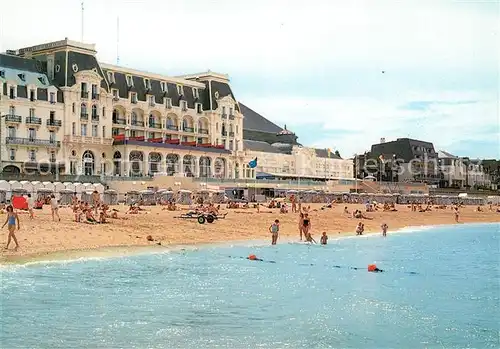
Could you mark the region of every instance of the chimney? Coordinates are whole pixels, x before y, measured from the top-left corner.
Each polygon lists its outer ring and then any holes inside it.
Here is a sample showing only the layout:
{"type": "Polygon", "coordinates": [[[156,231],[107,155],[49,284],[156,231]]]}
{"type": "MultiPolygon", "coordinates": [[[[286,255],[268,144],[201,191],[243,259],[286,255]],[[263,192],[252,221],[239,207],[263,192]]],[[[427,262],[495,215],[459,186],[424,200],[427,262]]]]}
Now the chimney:
{"type": "Polygon", "coordinates": [[[380,137],[380,142],[381,144],[386,142],[384,141],[386,140],[385,137],[381,138],[380,137]]]}

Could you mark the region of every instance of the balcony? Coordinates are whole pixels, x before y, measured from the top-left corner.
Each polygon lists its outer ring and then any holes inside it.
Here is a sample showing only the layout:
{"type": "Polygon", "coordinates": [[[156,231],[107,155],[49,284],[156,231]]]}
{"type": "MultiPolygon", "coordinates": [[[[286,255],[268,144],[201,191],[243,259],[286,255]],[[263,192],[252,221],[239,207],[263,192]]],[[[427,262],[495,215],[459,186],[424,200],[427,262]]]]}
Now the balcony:
{"type": "Polygon", "coordinates": [[[91,121],[94,122],[99,122],[99,115],[92,115],[91,117],[91,121]]]}
{"type": "Polygon", "coordinates": [[[194,128],[192,127],[183,127],[183,131],[186,132],[192,133],[194,132],[194,128]]]}
{"type": "Polygon", "coordinates": [[[87,91],[81,91],[81,98],[84,99],[88,99],[89,95],[89,92],[87,91]]]}
{"type": "Polygon", "coordinates": [[[235,115],[231,114],[229,116],[229,120],[234,120],[235,119],[235,115]]]}
{"type": "Polygon", "coordinates": [[[234,137],[235,135],[235,133],[233,132],[229,132],[229,137],[234,137]]]}
{"type": "Polygon", "coordinates": [[[227,114],[225,113],[224,112],[221,116],[222,119],[227,119],[227,114]]]}
{"type": "Polygon", "coordinates": [[[27,117],[26,120],[26,124],[39,125],[43,124],[42,123],[42,119],[37,117],[27,117]]]}
{"type": "Polygon", "coordinates": [[[154,123],[150,123],[149,126],[150,128],[161,129],[162,127],[161,128],[161,123],[157,123],[153,122],[154,123]]]}
{"type": "Polygon", "coordinates": [[[21,123],[22,121],[22,117],[18,115],[8,114],[10,115],[5,115],[5,120],[6,122],[17,123],[21,123]]]}
{"type": "Polygon", "coordinates": [[[177,131],[179,130],[179,127],[174,125],[167,125],[167,128],[168,130],[177,131]]]}
{"type": "Polygon", "coordinates": [[[82,120],[83,120],[87,121],[88,119],[88,113],[81,113],[80,118],[82,120]]]}
{"type": "Polygon", "coordinates": [[[57,120],[53,119],[53,120],[48,119],[46,122],[46,125],[50,127],[60,127],[62,126],[62,122],[61,120],[57,120]]]}
{"type": "Polygon", "coordinates": [[[208,129],[206,129],[200,128],[199,130],[198,128],[198,133],[203,134],[207,134],[207,136],[209,132],[208,129]]]}
{"type": "Polygon", "coordinates": [[[21,145],[38,146],[55,147],[59,148],[60,146],[60,141],[45,140],[32,138],[7,137],[6,138],[6,143],[9,144],[21,145]]]}
{"type": "Polygon", "coordinates": [[[98,100],[100,99],[100,95],[97,93],[92,93],[92,100],[98,100]]]}
{"type": "Polygon", "coordinates": [[[124,119],[113,119],[113,124],[124,125],[126,125],[126,120],[124,119]]]}
{"type": "Polygon", "coordinates": [[[135,126],[144,127],[144,123],[143,121],[133,120],[131,122],[132,127],[133,126],[135,126]]]}

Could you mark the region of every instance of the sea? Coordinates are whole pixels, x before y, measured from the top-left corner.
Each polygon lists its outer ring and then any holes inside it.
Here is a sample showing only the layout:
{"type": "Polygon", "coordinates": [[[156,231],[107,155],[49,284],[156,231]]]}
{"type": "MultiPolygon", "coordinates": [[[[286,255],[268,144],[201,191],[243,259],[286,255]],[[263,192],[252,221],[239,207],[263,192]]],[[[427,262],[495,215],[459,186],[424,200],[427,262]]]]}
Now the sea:
{"type": "Polygon", "coordinates": [[[230,245],[216,245],[106,258],[87,258],[71,261],[50,261],[0,267],[1,289],[0,348],[473,348],[500,348],[500,288],[500,224],[464,225],[412,228],[390,233],[385,238],[378,234],[343,238],[330,237],[328,245],[323,246],[280,240],[276,246],[269,246],[267,241],[230,245]],[[368,264],[376,264],[383,272],[367,272],[368,264]],[[253,261],[246,258],[252,253],[260,260],[253,261]]]}

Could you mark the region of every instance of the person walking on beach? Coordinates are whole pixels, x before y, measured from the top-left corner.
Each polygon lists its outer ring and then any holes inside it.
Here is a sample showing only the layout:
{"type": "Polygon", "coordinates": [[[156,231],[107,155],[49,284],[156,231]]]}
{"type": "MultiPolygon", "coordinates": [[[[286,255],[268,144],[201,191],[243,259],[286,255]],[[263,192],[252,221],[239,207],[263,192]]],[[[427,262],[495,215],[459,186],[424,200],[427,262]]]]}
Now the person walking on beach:
{"type": "Polygon", "coordinates": [[[57,216],[59,222],[61,220],[58,211],[58,203],[56,199],[54,194],[51,195],[50,203],[52,216],[52,220],[55,221],[55,217],[57,216]]]}
{"type": "Polygon", "coordinates": [[[458,223],[459,223],[459,211],[458,207],[459,206],[455,207],[454,213],[455,217],[455,222],[458,223]]]}
{"type": "Polygon", "coordinates": [[[381,226],[382,232],[383,237],[386,237],[388,228],[388,225],[385,223],[384,222],[381,226]]]}
{"type": "Polygon", "coordinates": [[[12,204],[6,207],[7,213],[7,218],[2,227],[2,230],[7,223],[8,225],[8,232],[9,232],[7,244],[5,248],[6,249],[8,249],[11,241],[13,239],[16,245],[15,250],[19,249],[19,244],[17,239],[15,235],[16,221],[17,223],[17,230],[21,229],[20,228],[20,224],[18,214],[14,212],[12,204]]]}
{"type": "Polygon", "coordinates": [[[298,225],[300,237],[300,241],[302,241],[303,231],[303,227],[304,215],[305,214],[301,213],[299,215],[299,220],[298,225]]]}
{"type": "Polygon", "coordinates": [[[272,225],[269,227],[269,231],[272,235],[272,245],[276,245],[279,233],[279,221],[277,218],[272,225]]]}
{"type": "Polygon", "coordinates": [[[304,213],[303,216],[303,226],[302,230],[305,237],[307,237],[309,233],[309,231],[311,227],[311,223],[310,219],[308,215],[308,213],[304,213]]]}
{"type": "Polygon", "coordinates": [[[34,200],[30,193],[28,195],[27,202],[29,215],[30,219],[33,219],[34,217],[34,210],[33,212],[34,206],[34,200]]]}

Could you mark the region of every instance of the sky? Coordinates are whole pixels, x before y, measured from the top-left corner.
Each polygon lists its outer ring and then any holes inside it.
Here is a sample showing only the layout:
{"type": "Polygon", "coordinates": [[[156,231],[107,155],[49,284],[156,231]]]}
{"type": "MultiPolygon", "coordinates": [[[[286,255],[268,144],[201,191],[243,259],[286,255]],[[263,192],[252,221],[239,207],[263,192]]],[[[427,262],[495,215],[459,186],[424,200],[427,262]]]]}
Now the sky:
{"type": "MultiPolygon", "coordinates": [[[[356,0],[177,0],[107,1],[87,0],[84,4],[83,41],[97,44],[98,60],[115,64],[119,55],[120,65],[168,75],[178,75],[210,70],[229,74],[235,98],[277,124],[296,133],[303,145],[338,150],[344,158],[365,152],[382,138],[388,141],[408,137],[433,142],[436,150],[444,150],[455,155],[477,158],[500,158],[500,56],[500,1],[356,0]]],[[[0,15],[0,51],[68,38],[80,41],[82,37],[81,0],[27,0],[3,3],[0,15]]]]}

